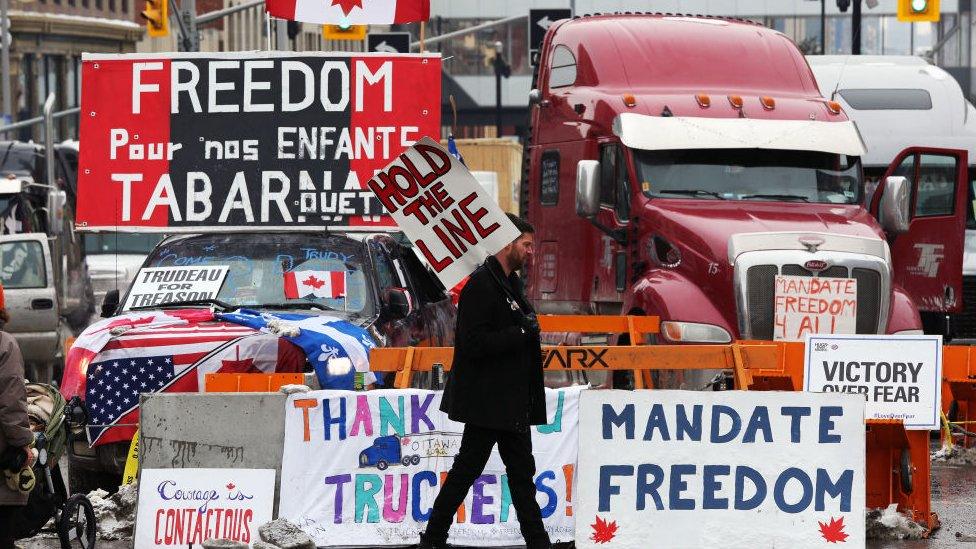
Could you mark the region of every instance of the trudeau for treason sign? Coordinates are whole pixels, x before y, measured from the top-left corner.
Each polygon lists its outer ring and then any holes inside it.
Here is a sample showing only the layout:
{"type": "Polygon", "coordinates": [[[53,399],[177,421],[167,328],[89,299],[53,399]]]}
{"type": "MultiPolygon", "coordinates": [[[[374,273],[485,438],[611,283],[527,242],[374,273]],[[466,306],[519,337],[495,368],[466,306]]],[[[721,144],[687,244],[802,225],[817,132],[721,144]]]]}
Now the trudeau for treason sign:
{"type": "Polygon", "coordinates": [[[174,233],[214,229],[265,228],[303,230],[326,227],[364,227],[393,224],[384,214],[380,201],[365,186],[365,181],[425,135],[439,135],[440,56],[315,53],[245,52],[220,54],[84,55],[79,176],[78,225],[81,230],[135,230],[174,233]]]}

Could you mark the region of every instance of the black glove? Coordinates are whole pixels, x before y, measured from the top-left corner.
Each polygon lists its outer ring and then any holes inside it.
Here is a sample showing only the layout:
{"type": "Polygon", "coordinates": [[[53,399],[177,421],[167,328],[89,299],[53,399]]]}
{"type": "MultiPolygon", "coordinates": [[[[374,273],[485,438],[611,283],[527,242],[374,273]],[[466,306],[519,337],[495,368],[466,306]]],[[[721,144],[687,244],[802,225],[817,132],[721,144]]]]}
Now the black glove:
{"type": "Polygon", "coordinates": [[[541,331],[539,323],[536,314],[531,313],[523,316],[521,324],[527,335],[538,337],[541,331]]]}

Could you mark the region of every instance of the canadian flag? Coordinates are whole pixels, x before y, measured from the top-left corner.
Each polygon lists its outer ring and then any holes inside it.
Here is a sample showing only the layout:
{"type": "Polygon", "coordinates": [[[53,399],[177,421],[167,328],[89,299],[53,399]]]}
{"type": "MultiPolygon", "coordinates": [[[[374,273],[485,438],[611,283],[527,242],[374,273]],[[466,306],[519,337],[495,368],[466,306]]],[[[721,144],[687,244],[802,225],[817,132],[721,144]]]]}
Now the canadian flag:
{"type": "Polygon", "coordinates": [[[293,271],[284,273],[284,294],[287,299],[298,299],[310,296],[333,299],[345,296],[346,286],[346,273],[342,271],[319,271],[307,270],[305,271],[293,271]]]}
{"type": "Polygon", "coordinates": [[[267,13],[274,17],[314,24],[349,24],[353,25],[372,24],[394,24],[425,21],[430,17],[430,0],[266,0],[267,13]]]}

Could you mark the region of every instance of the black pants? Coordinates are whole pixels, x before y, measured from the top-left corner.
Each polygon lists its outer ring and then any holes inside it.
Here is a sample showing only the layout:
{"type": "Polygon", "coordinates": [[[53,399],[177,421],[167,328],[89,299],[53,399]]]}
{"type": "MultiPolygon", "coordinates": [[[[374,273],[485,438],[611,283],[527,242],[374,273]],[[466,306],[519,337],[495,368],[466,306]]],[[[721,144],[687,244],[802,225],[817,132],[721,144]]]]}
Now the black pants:
{"type": "Polygon", "coordinates": [[[446,542],[453,517],[474,482],[482,473],[494,446],[498,444],[500,456],[505,464],[512,501],[519,521],[522,535],[528,548],[549,547],[549,537],[543,525],[540,509],[536,501],[536,489],[534,481],[535,469],[530,431],[524,433],[491,429],[466,424],[460,448],[445,482],[436,499],[427,526],[425,537],[434,542],[446,542]]]}
{"type": "Polygon", "coordinates": [[[0,549],[15,549],[13,533],[15,521],[20,516],[20,512],[24,506],[0,505],[0,549]]]}

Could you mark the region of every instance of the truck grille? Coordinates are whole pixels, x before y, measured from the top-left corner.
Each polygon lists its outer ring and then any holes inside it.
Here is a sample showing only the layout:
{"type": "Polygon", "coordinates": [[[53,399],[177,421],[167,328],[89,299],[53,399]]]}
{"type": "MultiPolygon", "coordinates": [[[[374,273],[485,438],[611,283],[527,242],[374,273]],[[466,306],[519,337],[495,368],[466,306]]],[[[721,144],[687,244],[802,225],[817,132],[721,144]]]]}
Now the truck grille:
{"type": "MultiPolygon", "coordinates": [[[[797,264],[788,264],[781,266],[765,264],[750,266],[746,272],[746,296],[747,302],[749,338],[769,340],[773,338],[774,306],[775,286],[774,281],[777,274],[810,277],[814,274],[797,264]]],[[[845,266],[836,265],[818,273],[821,278],[853,278],[857,280],[857,295],[858,303],[856,323],[856,333],[861,334],[877,333],[881,311],[881,295],[882,291],[881,274],[875,270],[864,268],[854,268],[850,270],[845,266]]]]}
{"type": "Polygon", "coordinates": [[[962,293],[963,307],[963,311],[953,316],[953,337],[971,339],[976,337],[976,276],[963,276],[962,293]]]}

